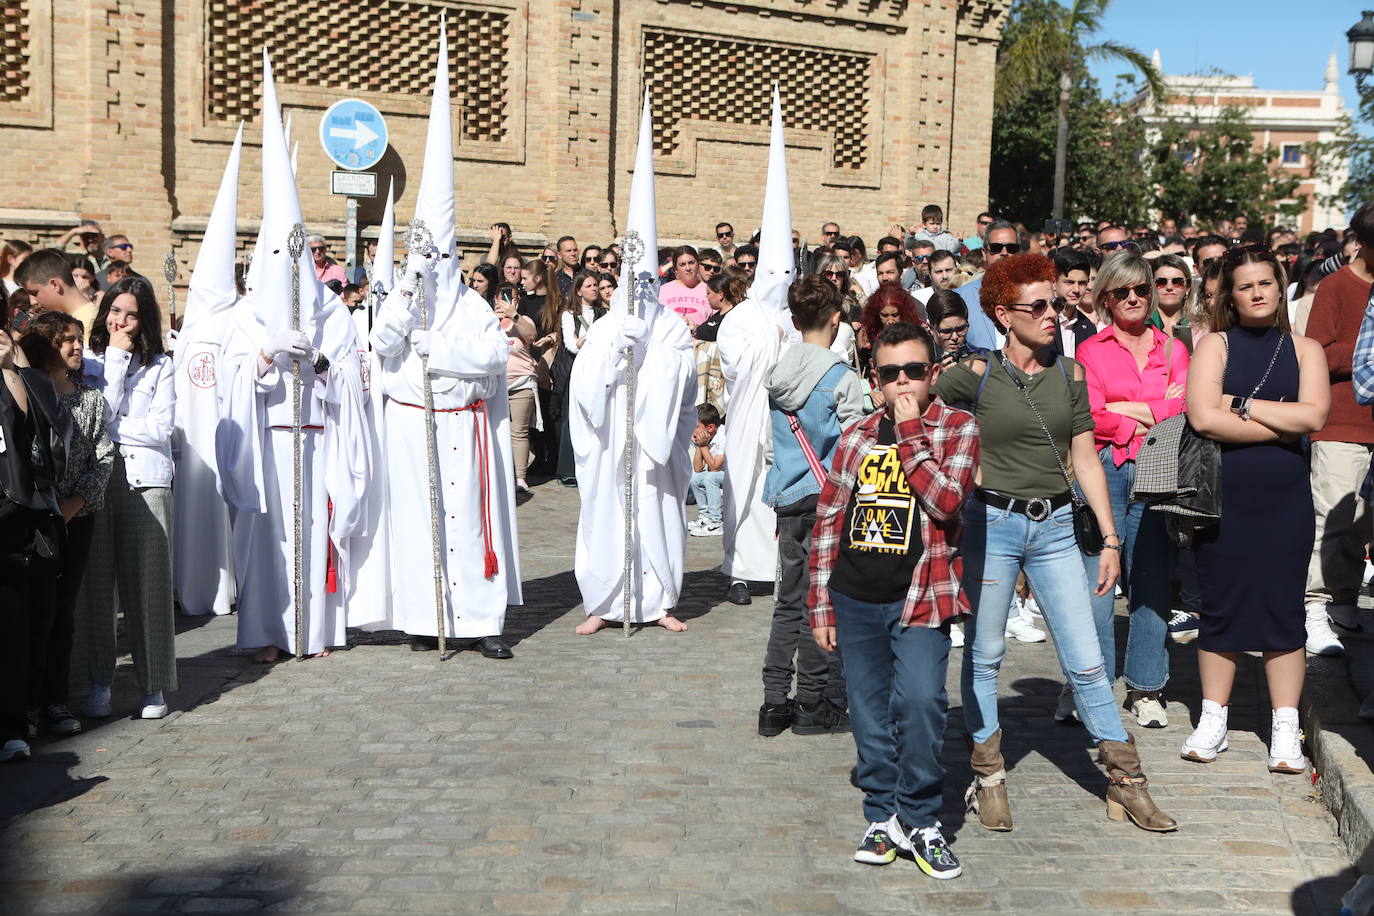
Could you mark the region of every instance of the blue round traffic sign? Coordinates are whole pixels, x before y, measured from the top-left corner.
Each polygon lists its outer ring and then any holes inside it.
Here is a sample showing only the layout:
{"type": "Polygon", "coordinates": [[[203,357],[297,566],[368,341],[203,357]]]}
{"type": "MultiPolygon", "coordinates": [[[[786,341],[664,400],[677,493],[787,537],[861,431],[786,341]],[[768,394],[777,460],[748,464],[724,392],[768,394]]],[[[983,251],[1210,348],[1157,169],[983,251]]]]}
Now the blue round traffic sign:
{"type": "Polygon", "coordinates": [[[368,169],[380,161],[388,145],[388,131],[384,120],[377,107],[358,99],[344,99],[333,104],[325,111],[320,124],[320,139],[325,152],[334,163],[343,169],[356,170],[368,169]]]}

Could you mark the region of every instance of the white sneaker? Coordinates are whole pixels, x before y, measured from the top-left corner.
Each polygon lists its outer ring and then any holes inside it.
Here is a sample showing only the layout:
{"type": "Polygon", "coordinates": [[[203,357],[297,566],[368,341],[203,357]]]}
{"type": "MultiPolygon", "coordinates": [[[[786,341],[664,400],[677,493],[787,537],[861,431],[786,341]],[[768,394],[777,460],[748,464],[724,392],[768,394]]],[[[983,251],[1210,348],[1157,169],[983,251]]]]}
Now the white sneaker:
{"type": "Polygon", "coordinates": [[[169,713],[169,708],[164,699],[161,691],[145,695],[144,703],[140,715],[141,719],[160,719],[166,717],[169,713]]]}
{"type": "Polygon", "coordinates": [[[1020,606],[1019,609],[1020,616],[1027,619],[1042,618],[1044,617],[1033,595],[1028,595],[1023,599],[1019,599],[1020,606]]]}
{"type": "Polygon", "coordinates": [[[1311,654],[1322,656],[1338,656],[1344,653],[1343,645],[1331,628],[1325,602],[1315,601],[1305,605],[1306,651],[1311,654]]]}
{"type": "Polygon", "coordinates": [[[30,745],[22,739],[13,739],[5,742],[0,748],[0,762],[17,762],[29,760],[31,755],[30,745]]]}
{"type": "Polygon", "coordinates": [[[1061,724],[1071,724],[1079,719],[1075,700],[1071,685],[1067,683],[1062,686],[1054,714],[1054,720],[1061,724]]]}
{"type": "Polygon", "coordinates": [[[689,534],[694,537],[703,537],[718,536],[722,534],[722,523],[716,522],[697,520],[689,528],[689,534]]]}
{"type": "Polygon", "coordinates": [[[1302,752],[1302,737],[1296,709],[1274,710],[1268,766],[1269,771],[1274,773],[1301,774],[1307,769],[1308,762],[1302,752]]]}
{"type": "Polygon", "coordinates": [[[965,644],[965,634],[963,633],[961,625],[956,623],[952,625],[950,629],[951,648],[962,648],[965,644]]]}
{"type": "Polygon", "coordinates": [[[1213,762],[1218,754],[1227,750],[1229,746],[1227,738],[1227,709],[1209,701],[1204,701],[1198,724],[1195,729],[1184,742],[1179,754],[1183,759],[1205,763],[1213,762]]]}
{"type": "Polygon", "coordinates": [[[1008,617],[1005,632],[1006,637],[1014,638],[1018,641],[1026,643],[1037,643],[1046,641],[1046,636],[1044,632],[1035,627],[1029,618],[1016,614],[1008,617]]]}
{"type": "Polygon", "coordinates": [[[1169,724],[1164,704],[1160,698],[1158,692],[1137,694],[1134,690],[1127,695],[1135,697],[1129,705],[1129,711],[1134,715],[1139,726],[1149,728],[1164,728],[1169,724]]]}

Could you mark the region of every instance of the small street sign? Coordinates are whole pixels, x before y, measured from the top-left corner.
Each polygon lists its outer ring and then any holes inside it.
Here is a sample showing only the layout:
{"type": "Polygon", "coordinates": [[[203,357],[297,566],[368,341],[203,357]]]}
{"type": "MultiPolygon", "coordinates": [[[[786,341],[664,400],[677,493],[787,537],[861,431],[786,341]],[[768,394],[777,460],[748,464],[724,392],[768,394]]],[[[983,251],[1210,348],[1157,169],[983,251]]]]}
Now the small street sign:
{"type": "Polygon", "coordinates": [[[377,164],[384,154],[388,143],[388,132],[384,119],[376,107],[359,99],[344,99],[333,104],[325,112],[320,121],[320,139],[326,154],[340,168],[354,171],[367,169],[377,164]]]}
{"type": "Polygon", "coordinates": [[[331,171],[331,193],[334,195],[367,198],[377,197],[378,181],[378,174],[369,172],[331,171]]]}

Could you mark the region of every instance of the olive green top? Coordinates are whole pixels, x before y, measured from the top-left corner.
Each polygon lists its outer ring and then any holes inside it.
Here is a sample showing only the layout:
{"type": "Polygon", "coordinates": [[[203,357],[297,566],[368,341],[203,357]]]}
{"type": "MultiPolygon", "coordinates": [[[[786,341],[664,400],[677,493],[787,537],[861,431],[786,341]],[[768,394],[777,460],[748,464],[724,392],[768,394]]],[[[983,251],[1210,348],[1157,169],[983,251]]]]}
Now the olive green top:
{"type": "Polygon", "coordinates": [[[1074,435],[1095,429],[1085,380],[1074,380],[1078,364],[1072,359],[1062,358],[1063,373],[1053,363],[1029,377],[1009,363],[1006,370],[995,360],[987,364],[988,378],[979,397],[982,362],[971,360],[942,372],[935,385],[935,393],[949,405],[972,411],[980,423],[981,487],[1015,498],[1051,497],[1065,492],[1066,484],[1039,422],[1007,370],[1019,376],[1053,437],[1065,466],[1073,476],[1069,446],[1074,435]]]}

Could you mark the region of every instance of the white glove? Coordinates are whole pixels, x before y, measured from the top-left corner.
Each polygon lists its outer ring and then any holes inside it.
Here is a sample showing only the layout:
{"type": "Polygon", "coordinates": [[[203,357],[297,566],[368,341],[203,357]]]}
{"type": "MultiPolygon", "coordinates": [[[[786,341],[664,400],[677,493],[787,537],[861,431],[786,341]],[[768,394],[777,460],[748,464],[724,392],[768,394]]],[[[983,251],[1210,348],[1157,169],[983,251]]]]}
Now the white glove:
{"type": "Polygon", "coordinates": [[[409,341],[413,350],[419,355],[423,357],[428,357],[430,353],[430,331],[421,329],[413,329],[409,335],[409,341]]]}
{"type": "Polygon", "coordinates": [[[435,272],[435,260],[431,257],[426,257],[416,252],[411,252],[407,258],[403,275],[398,285],[402,290],[412,293],[416,290],[419,282],[432,276],[435,272]]]}
{"type": "Polygon", "coordinates": [[[637,346],[643,342],[648,333],[647,324],[637,316],[627,316],[624,320],[618,331],[615,343],[616,349],[622,350],[628,346],[637,346]]]}
{"type": "Polygon", "coordinates": [[[262,348],[263,355],[274,361],[280,358],[291,359],[308,359],[312,351],[309,340],[303,332],[292,330],[283,330],[274,335],[262,348]]]}

